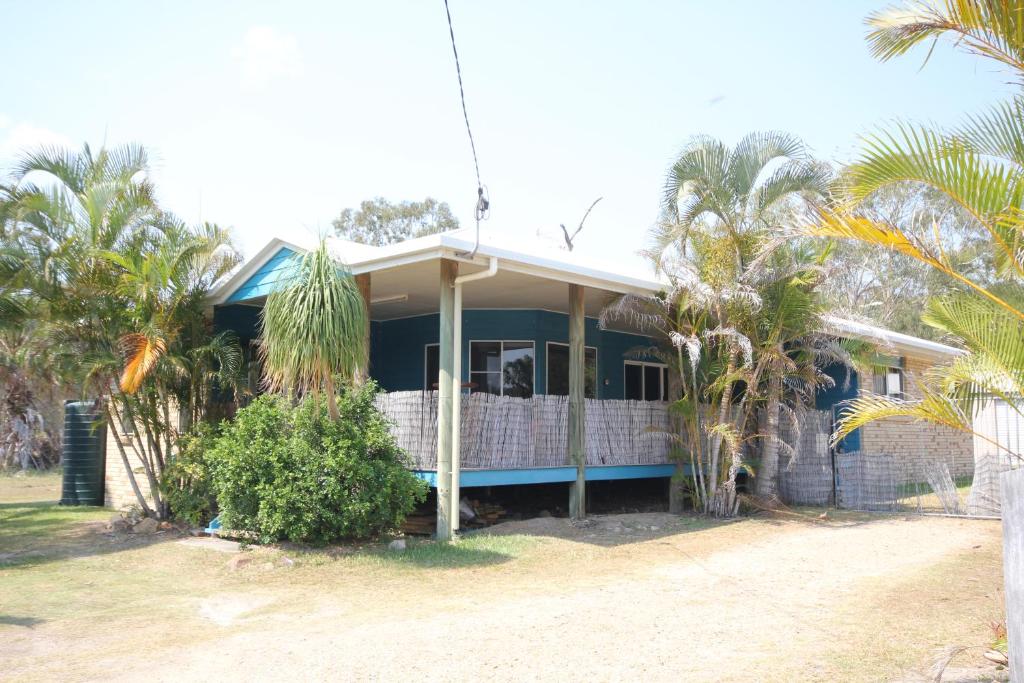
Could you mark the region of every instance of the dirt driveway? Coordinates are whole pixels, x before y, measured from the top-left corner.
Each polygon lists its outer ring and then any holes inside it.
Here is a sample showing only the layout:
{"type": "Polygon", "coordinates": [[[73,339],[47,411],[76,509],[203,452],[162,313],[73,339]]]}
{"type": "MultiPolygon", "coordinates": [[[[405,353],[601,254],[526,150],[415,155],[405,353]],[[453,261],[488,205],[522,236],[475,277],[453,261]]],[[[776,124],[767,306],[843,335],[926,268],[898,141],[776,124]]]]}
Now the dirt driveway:
{"type": "MultiPolygon", "coordinates": [[[[40,609],[49,616],[28,627],[0,625],[1,678],[159,680],[373,679],[378,680],[865,680],[914,679],[927,668],[937,647],[987,642],[989,621],[1002,619],[999,523],[939,518],[849,518],[819,522],[761,517],[722,525],[657,513],[599,518],[582,529],[556,518],[508,523],[464,542],[465,563],[425,552],[420,561],[393,562],[387,553],[297,552],[256,551],[240,569],[228,569],[224,555],[173,541],[62,560],[68,572],[86,573],[77,610],[40,609]],[[108,586],[101,573],[114,559],[133,573],[108,586]],[[98,608],[95,591],[116,596],[121,585],[119,609],[98,608]],[[154,562],[179,579],[177,585],[156,584],[154,562]],[[125,581],[144,582],[143,592],[125,581]]],[[[58,563],[0,571],[0,596],[35,571],[59,571],[58,563]]],[[[976,666],[981,658],[968,655],[953,666],[976,666]]]]}

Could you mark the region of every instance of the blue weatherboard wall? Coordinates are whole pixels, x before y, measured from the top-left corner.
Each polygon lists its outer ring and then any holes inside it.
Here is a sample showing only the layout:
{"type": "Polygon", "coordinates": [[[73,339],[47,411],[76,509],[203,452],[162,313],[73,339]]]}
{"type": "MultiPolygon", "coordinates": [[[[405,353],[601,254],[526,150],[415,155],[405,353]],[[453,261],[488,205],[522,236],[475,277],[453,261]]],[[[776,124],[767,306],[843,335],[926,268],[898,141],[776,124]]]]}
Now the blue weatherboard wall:
{"type": "Polygon", "coordinates": [[[244,346],[259,336],[259,318],[262,307],[258,306],[238,304],[232,304],[223,306],[217,306],[214,310],[214,327],[216,331],[233,330],[239,336],[239,340],[244,346]]]}
{"type": "MultiPolygon", "coordinates": [[[[439,342],[439,319],[437,314],[427,314],[398,320],[375,322],[371,332],[371,375],[388,391],[418,390],[423,388],[425,373],[425,345],[439,342]]],[[[487,310],[464,310],[463,315],[463,332],[462,365],[464,382],[469,378],[469,341],[499,340],[512,341],[533,341],[535,346],[535,368],[534,393],[546,393],[546,342],[568,343],[568,315],[540,310],[491,309],[487,310]]],[[[598,398],[623,399],[623,362],[631,349],[650,345],[650,340],[645,336],[602,330],[595,319],[587,318],[585,329],[585,344],[597,348],[598,360],[598,398]]]]}
{"type": "Polygon", "coordinates": [[[268,295],[279,280],[286,276],[295,264],[295,252],[287,248],[282,248],[258,270],[237,290],[227,299],[226,303],[234,303],[268,295]]]}
{"type": "MultiPolygon", "coordinates": [[[[857,372],[851,369],[849,373],[849,383],[847,387],[843,386],[847,379],[847,369],[840,365],[834,364],[824,368],[823,372],[834,380],[835,384],[832,388],[819,390],[815,398],[815,409],[820,410],[834,410],[835,416],[841,411],[843,402],[856,398],[859,392],[859,377],[857,372]]],[[[847,452],[860,450],[861,436],[860,431],[856,430],[846,437],[841,443],[842,449],[847,452]]]]}

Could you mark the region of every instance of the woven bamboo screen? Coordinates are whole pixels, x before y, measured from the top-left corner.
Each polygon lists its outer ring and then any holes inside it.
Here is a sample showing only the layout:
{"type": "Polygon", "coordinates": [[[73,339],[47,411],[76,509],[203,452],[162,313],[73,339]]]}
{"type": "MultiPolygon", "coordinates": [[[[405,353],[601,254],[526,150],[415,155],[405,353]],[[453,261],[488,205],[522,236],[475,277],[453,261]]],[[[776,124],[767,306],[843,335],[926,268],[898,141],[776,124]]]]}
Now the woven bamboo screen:
{"type": "MultiPolygon", "coordinates": [[[[563,466],[569,464],[566,453],[567,397],[538,395],[528,399],[496,396],[484,392],[463,396],[461,404],[461,461],[463,469],[506,469],[563,466]]],[[[668,429],[667,404],[656,402],[586,399],[586,451],[588,465],[660,464],[669,462],[669,437],[650,429],[668,429]]],[[[390,421],[399,446],[408,452],[416,469],[436,470],[437,392],[410,391],[379,394],[377,406],[390,421]]]]}

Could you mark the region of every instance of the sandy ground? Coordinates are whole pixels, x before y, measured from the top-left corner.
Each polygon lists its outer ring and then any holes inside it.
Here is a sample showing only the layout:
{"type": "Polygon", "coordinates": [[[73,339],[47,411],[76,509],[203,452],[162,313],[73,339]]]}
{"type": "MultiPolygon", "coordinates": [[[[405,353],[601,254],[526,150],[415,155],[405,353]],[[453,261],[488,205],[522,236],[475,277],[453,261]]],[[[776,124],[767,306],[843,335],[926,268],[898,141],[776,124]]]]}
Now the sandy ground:
{"type": "MultiPolygon", "coordinates": [[[[998,574],[999,523],[941,518],[875,518],[813,523],[776,519],[747,520],[713,528],[689,528],[676,517],[658,513],[602,517],[579,529],[558,518],[500,524],[492,533],[543,536],[537,557],[516,567],[502,564],[385,578],[370,586],[363,575],[300,567],[284,582],[265,586],[257,574],[230,589],[187,598],[186,615],[172,627],[192,640],[151,638],[145,653],[104,648],[117,635],[108,633],[66,639],[41,627],[8,643],[13,653],[28,656],[53,647],[62,657],[89,663],[76,670],[81,678],[175,681],[192,680],[622,680],[921,680],[925,669],[935,648],[983,637],[987,618],[1001,618],[998,574]]],[[[49,677],[46,669],[20,670],[15,677],[49,677]]]]}

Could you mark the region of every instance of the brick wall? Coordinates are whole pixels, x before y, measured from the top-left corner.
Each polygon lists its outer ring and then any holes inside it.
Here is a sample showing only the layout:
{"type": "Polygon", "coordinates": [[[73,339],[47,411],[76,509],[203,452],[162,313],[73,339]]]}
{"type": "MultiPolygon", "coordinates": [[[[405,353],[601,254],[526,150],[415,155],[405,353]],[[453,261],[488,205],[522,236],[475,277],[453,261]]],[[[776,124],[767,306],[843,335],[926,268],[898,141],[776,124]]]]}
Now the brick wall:
{"type": "MultiPolygon", "coordinates": [[[[132,437],[120,431],[120,423],[108,425],[106,441],[105,494],[105,506],[116,509],[138,506],[138,500],[133,490],[115,439],[115,429],[120,437],[137,483],[148,504],[152,506],[151,488],[137,450],[131,447],[132,437]]],[[[177,410],[171,410],[172,429],[176,429],[179,424],[177,410]]]]}
{"type": "MultiPolygon", "coordinates": [[[[120,509],[138,505],[137,497],[132,489],[113,431],[118,428],[111,424],[107,429],[106,450],[105,494],[105,506],[116,509],[120,509]]],[[[122,433],[120,437],[125,446],[125,452],[128,458],[137,483],[140,489],[146,497],[148,503],[152,505],[152,499],[149,493],[150,489],[149,483],[136,451],[128,444],[130,437],[122,433]]]]}
{"type": "MultiPolygon", "coordinates": [[[[953,478],[972,476],[974,467],[973,440],[971,434],[905,418],[895,417],[871,423],[861,428],[861,450],[870,453],[886,453],[900,456],[911,467],[918,469],[925,463],[939,461],[947,463],[953,478]]],[[[917,380],[932,363],[920,358],[906,357],[904,367],[905,372],[904,391],[909,400],[920,396],[917,380]]],[[[865,381],[866,389],[870,391],[872,385],[865,381]]]]}

